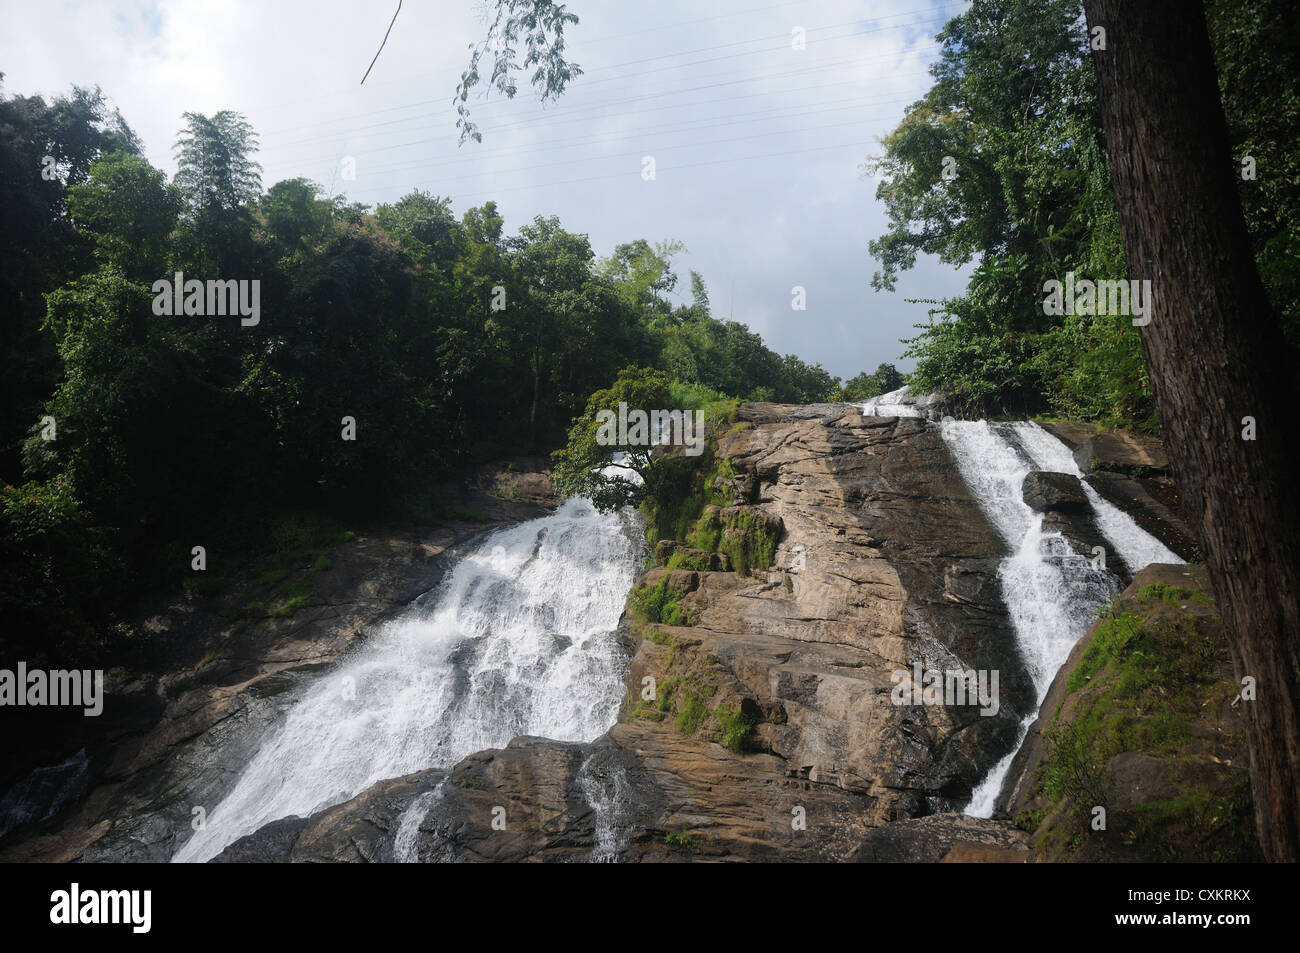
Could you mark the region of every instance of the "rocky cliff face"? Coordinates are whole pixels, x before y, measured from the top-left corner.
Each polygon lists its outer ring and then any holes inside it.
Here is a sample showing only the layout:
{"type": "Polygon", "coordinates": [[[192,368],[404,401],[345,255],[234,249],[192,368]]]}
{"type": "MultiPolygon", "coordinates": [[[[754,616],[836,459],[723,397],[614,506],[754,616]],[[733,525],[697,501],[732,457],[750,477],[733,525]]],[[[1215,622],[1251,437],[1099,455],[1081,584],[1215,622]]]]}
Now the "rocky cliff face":
{"type": "MultiPolygon", "coordinates": [[[[1065,690],[1100,671],[1082,643],[1062,673],[1010,775],[1000,820],[960,815],[973,787],[1012,746],[1037,697],[1015,647],[996,572],[1007,547],[974,501],[936,427],[922,419],[864,416],[853,406],[749,404],[717,442],[709,482],[714,496],[679,540],[657,539],[656,565],[641,576],[620,629],[628,651],[626,694],[616,725],[590,744],[517,737],[506,748],[477,752],[453,766],[390,779],[313,816],[278,820],[228,846],[218,861],[672,861],[685,860],[1014,861],[1064,858],[1078,849],[1079,795],[1052,788],[1050,726],[1061,709],[1071,724],[1091,695],[1065,690]],[[902,693],[918,675],[996,671],[996,706],[968,697],[902,693]]],[[[89,794],[76,808],[5,846],[3,859],[165,860],[187,834],[192,804],[215,803],[233,782],[261,732],[279,714],[277,696],[303,672],[331,662],[370,627],[436,582],[441,552],[479,527],[457,524],[435,532],[356,541],[342,548],[319,600],[291,620],[269,616],[234,632],[224,614],[177,605],[153,623],[186,637],[191,662],[135,686],[135,721],[108,732],[94,752],[89,794]]],[[[1160,837],[1143,805],[1192,827],[1198,809],[1229,811],[1237,831],[1242,755],[1237,736],[1207,743],[1171,775],[1165,748],[1111,750],[1104,777],[1121,825],[1142,821],[1160,837]],[[1178,802],[1179,785],[1203,782],[1217,771],[1229,779],[1194,804],[1178,802]]],[[[548,488],[523,466],[486,470],[470,506],[499,523],[536,515],[548,488]]],[[[1057,528],[1085,552],[1096,531],[1074,478],[1036,473],[1027,491],[1057,528]]],[[[1089,479],[1162,480],[1155,471],[1116,472],[1115,458],[1151,449],[1094,441],[1087,427],[1069,431],[1076,446],[1091,446],[1089,479]]],[[[1154,499],[1137,507],[1176,536],[1173,511],[1154,499]]],[[[1211,630],[1194,657],[1221,665],[1211,630]]],[[[1194,736],[1226,731],[1230,709],[1194,736]]],[[[1155,578],[1144,574],[1126,594],[1131,596],[1155,578]]]]}
{"type": "MultiPolygon", "coordinates": [[[[995,573],[1005,546],[971,499],[940,436],[921,419],[865,417],[846,405],[797,407],[744,405],[737,425],[717,441],[738,503],[703,518],[718,527],[718,548],[728,552],[727,527],[752,526],[780,531],[771,566],[737,571],[652,569],[640,582],[672,597],[671,624],[630,612],[624,624],[633,653],[623,714],[608,733],[588,746],[519,738],[504,750],[480,752],[446,772],[432,771],[381,783],[353,800],[307,819],[275,824],[227,848],[226,859],[261,856],[267,859],[654,860],[697,858],[745,860],[838,860],[857,856],[868,833],[888,822],[960,809],[980,778],[1015,742],[1016,726],[1034,703],[1034,691],[1018,660],[995,573]],[[912,675],[917,664],[925,670],[996,670],[999,676],[997,713],[982,714],[978,704],[896,704],[897,671],[912,675]]],[[[727,563],[745,560],[743,547],[733,547],[727,563]]],[[[1003,824],[995,836],[1016,841],[1003,824]]]]}
{"type": "MultiPolygon", "coordinates": [[[[365,634],[435,584],[445,570],[447,549],[487,529],[543,515],[542,503],[555,503],[548,477],[521,463],[494,468],[481,482],[490,483],[496,496],[470,486],[448,488],[446,493],[464,517],[421,531],[374,531],[328,549],[327,561],[293,571],[275,585],[247,572],[214,598],[179,597],[149,608],[141,623],[164,653],[158,673],[126,677],[120,669],[107,673],[105,714],[98,719],[80,719],[73,749],[84,748],[86,763],[79,801],[42,822],[18,829],[0,845],[0,861],[166,861],[191,830],[193,807],[216,804],[237,778],[265,728],[280,715],[279,695],[306,673],[333,663],[365,634]],[[294,612],[286,612],[279,594],[296,588],[310,593],[294,612]]],[[[40,754],[47,764],[65,757],[67,750],[40,754]]]]}
{"type": "Polygon", "coordinates": [[[1145,568],[1076,646],[1052,684],[1038,717],[1013,763],[1002,792],[1002,812],[1030,834],[1032,857],[1044,861],[1250,861],[1260,859],[1254,829],[1243,706],[1252,703],[1235,681],[1222,626],[1203,566],[1153,565],[1145,568]]]}

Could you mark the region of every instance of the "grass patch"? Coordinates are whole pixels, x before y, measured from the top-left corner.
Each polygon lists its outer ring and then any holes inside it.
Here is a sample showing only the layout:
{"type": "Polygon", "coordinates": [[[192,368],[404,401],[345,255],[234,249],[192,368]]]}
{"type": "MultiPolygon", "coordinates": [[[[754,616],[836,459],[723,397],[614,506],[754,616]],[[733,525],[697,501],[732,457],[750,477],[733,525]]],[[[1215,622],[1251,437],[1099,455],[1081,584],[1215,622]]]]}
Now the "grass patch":
{"type": "Polygon", "coordinates": [[[288,618],[293,616],[299,609],[308,604],[315,594],[315,587],[309,579],[300,578],[281,587],[279,594],[285,601],[273,611],[273,615],[278,618],[288,618]]]}
{"type": "Polygon", "coordinates": [[[268,587],[274,586],[286,579],[289,574],[289,569],[281,567],[274,567],[261,573],[258,579],[259,584],[268,587]]]}
{"type": "Polygon", "coordinates": [[[665,842],[671,849],[679,851],[691,853],[697,851],[697,846],[693,837],[688,833],[683,832],[679,833],[670,832],[665,834],[665,842]]]}
{"type": "Polygon", "coordinates": [[[1129,644],[1141,634],[1143,622],[1139,617],[1128,611],[1110,616],[1095,632],[1091,642],[1067,682],[1067,693],[1073,693],[1087,683],[1107,662],[1120,662],[1127,658],[1129,644]]]}
{"type": "Polygon", "coordinates": [[[741,710],[728,707],[720,707],[715,714],[718,722],[720,735],[719,742],[723,747],[733,752],[740,753],[746,750],[756,724],[756,720],[741,710]]]}
{"type": "Polygon", "coordinates": [[[697,549],[726,554],[729,569],[743,575],[767,570],[773,564],[779,535],[765,516],[754,510],[739,509],[729,512],[724,519],[719,510],[709,510],[702,514],[686,536],[687,545],[697,549]]]}
{"type": "Polygon", "coordinates": [[[678,732],[685,735],[695,734],[707,717],[708,711],[698,696],[693,693],[687,696],[675,721],[675,726],[678,732]]]}
{"type": "Polygon", "coordinates": [[[687,626],[692,624],[687,611],[678,604],[677,600],[682,594],[680,590],[669,588],[667,577],[654,586],[640,586],[633,589],[629,595],[629,604],[646,622],[677,626],[687,626]]]}
{"type": "Polygon", "coordinates": [[[1157,600],[1176,605],[1186,603],[1201,605],[1206,605],[1214,603],[1212,597],[1203,591],[1174,586],[1169,586],[1160,581],[1143,587],[1137,594],[1138,598],[1145,600],[1157,600]]]}
{"type": "Polygon", "coordinates": [[[686,552],[679,549],[672,554],[665,565],[669,570],[682,569],[696,571],[710,571],[713,563],[712,553],[706,552],[686,552]]]}

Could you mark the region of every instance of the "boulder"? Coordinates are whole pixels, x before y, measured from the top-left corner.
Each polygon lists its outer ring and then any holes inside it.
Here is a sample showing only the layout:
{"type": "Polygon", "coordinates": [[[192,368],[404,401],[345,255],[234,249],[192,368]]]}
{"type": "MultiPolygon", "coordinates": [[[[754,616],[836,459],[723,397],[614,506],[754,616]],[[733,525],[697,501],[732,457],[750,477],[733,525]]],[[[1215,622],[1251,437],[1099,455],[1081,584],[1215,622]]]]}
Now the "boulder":
{"type": "Polygon", "coordinates": [[[1022,485],[1022,492],[1025,503],[1038,512],[1047,512],[1071,514],[1091,513],[1091,506],[1078,478],[1070,474],[1038,471],[1027,473],[1022,485]]]}

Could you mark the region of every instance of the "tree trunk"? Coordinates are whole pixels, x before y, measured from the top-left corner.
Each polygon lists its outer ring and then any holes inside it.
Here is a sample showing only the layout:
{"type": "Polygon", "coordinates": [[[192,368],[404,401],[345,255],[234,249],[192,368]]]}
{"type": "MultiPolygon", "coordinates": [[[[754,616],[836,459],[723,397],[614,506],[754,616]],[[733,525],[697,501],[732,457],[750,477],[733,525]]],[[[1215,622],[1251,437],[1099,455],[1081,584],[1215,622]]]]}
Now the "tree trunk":
{"type": "Polygon", "coordinates": [[[1150,323],[1139,331],[1173,473],[1183,493],[1186,515],[1196,527],[1226,627],[1237,677],[1256,680],[1256,701],[1241,700],[1250,746],[1250,770],[1260,843],[1267,858],[1278,862],[1300,860],[1300,510],[1293,486],[1300,475],[1297,387],[1290,374],[1280,322],[1269,306],[1256,268],[1236,189],[1241,157],[1231,156],[1203,9],[1184,0],[1084,0],[1089,29],[1105,28],[1105,49],[1093,49],[1101,114],[1130,278],[1152,280],[1150,323]],[[1244,417],[1254,417],[1257,439],[1243,439],[1244,417]]]}

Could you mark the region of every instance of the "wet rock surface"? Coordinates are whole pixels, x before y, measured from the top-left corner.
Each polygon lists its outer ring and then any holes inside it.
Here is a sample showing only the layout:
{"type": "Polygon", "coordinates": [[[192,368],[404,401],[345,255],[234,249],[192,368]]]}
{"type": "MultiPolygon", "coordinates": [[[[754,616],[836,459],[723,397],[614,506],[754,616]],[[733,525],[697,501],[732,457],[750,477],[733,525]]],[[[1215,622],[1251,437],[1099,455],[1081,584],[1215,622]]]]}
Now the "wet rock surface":
{"type": "Polygon", "coordinates": [[[1037,512],[1064,513],[1090,513],[1091,507],[1083,490],[1079,479],[1071,474],[1037,471],[1026,474],[1022,487],[1024,502],[1037,512]]]}
{"type": "Polygon", "coordinates": [[[1087,482],[1103,497],[1132,516],[1141,528],[1155,537],[1182,559],[1195,562],[1199,557],[1198,545],[1189,524],[1182,515],[1180,495],[1169,473],[1167,456],[1160,441],[1155,438],[1126,431],[1100,432],[1095,425],[1076,421],[1052,421],[1039,424],[1069,447],[1087,482]]]}
{"type": "MultiPolygon", "coordinates": [[[[719,510],[720,522],[750,510],[750,524],[781,533],[773,567],[749,575],[711,570],[652,569],[640,581],[644,586],[666,582],[692,625],[652,625],[625,617],[626,634],[634,649],[619,723],[594,743],[582,745],[526,739],[463,759],[427,804],[419,800],[434,778],[382,782],[353,800],[313,816],[307,825],[253,834],[276,859],[327,860],[354,850],[358,830],[393,829],[394,818],[409,810],[420,817],[410,858],[475,861],[845,860],[857,855],[869,833],[893,821],[961,809],[978,779],[1014,744],[1017,725],[1036,697],[1017,655],[995,574],[1005,546],[971,498],[936,428],[919,419],[864,417],[850,406],[743,405],[738,424],[719,439],[718,456],[730,459],[739,497],[754,502],[719,510]],[[999,669],[999,713],[983,717],[976,705],[894,704],[895,671],[911,676],[916,663],[928,669],[999,669]],[[692,692],[699,705],[698,725],[667,717],[643,692],[653,683],[657,692],[692,692]],[[729,738],[724,725],[742,726],[729,738]]],[[[382,844],[363,849],[361,859],[386,859],[382,844]]]]}
{"type": "MultiPolygon", "coordinates": [[[[1028,835],[1002,820],[985,821],[960,815],[973,787],[1015,742],[1018,722],[1035,707],[1036,693],[1019,657],[996,574],[1007,547],[970,495],[936,426],[922,418],[863,416],[854,406],[748,404],[717,444],[739,504],[707,511],[724,535],[740,522],[778,540],[771,566],[741,574],[725,554],[662,540],[659,562],[675,557],[680,568],[647,570],[638,583],[668,585],[687,625],[650,624],[630,612],[620,627],[630,655],[625,700],[616,725],[587,745],[518,737],[505,748],[476,752],[456,765],[378,782],[356,797],[305,818],[281,818],[227,846],[217,861],[733,861],[784,860],[1021,861],[1028,835]],[[998,712],[986,717],[975,704],[897,704],[896,690],[918,667],[926,671],[999,671],[998,712]],[[674,692],[694,699],[687,719],[657,701],[674,692]]],[[[102,760],[88,796],[76,809],[0,845],[1,859],[166,860],[188,835],[194,805],[215,805],[230,787],[300,677],[335,660],[366,631],[436,583],[447,548],[491,524],[536,516],[548,485],[507,465],[482,477],[504,500],[467,489],[483,523],[358,540],[339,550],[332,590],[291,620],[266,620],[232,638],[232,650],[203,666],[137,682],[128,689],[155,713],[91,755],[102,760]]],[[[1086,554],[1096,532],[1087,513],[1053,504],[1044,516],[1086,554]]],[[[183,605],[156,624],[219,631],[217,622],[183,605]]],[[[1082,495],[1076,482],[1053,492],[1082,495]]]]}
{"type": "MultiPolygon", "coordinates": [[[[120,670],[106,673],[104,714],[98,719],[82,719],[89,768],[81,782],[84,793],[75,803],[41,822],[18,827],[0,842],[0,861],[166,861],[192,831],[196,807],[209,812],[234,783],[268,726],[282,715],[285,695],[303,676],[332,663],[373,629],[437,584],[448,567],[449,550],[486,530],[540,516],[547,511],[535,502],[501,499],[467,486],[449,491],[468,519],[452,519],[437,527],[416,531],[375,530],[328,548],[329,570],[305,570],[289,579],[310,578],[312,593],[300,609],[282,617],[257,578],[236,579],[216,600],[174,599],[153,605],[141,624],[168,648],[160,673],[126,677],[120,670]],[[245,604],[265,600],[267,608],[251,614],[245,604]]],[[[544,474],[529,484],[550,486],[544,474]]]]}

